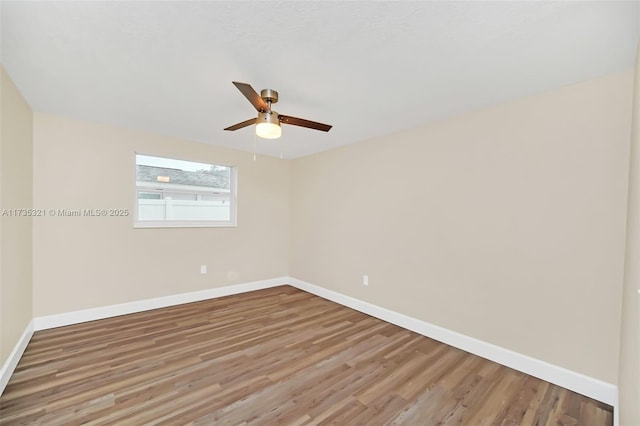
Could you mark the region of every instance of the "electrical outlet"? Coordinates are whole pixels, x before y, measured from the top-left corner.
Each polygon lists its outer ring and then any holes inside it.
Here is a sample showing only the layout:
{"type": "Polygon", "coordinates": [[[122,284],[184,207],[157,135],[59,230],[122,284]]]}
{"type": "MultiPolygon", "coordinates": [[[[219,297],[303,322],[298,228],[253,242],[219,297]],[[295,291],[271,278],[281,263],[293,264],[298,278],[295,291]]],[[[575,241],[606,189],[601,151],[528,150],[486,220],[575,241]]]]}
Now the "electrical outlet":
{"type": "Polygon", "coordinates": [[[202,274],[206,274],[207,272],[207,265],[201,265],[200,268],[200,273],[202,274]]]}
{"type": "Polygon", "coordinates": [[[369,283],[368,275],[363,275],[363,285],[368,287],[369,283]]]}

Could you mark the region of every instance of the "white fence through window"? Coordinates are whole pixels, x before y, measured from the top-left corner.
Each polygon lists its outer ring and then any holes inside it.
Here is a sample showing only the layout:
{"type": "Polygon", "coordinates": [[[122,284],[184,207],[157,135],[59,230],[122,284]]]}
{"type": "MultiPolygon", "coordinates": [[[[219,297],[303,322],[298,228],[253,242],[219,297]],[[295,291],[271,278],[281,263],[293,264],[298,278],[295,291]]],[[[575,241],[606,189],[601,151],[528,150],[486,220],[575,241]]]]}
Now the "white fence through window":
{"type": "Polygon", "coordinates": [[[211,201],[199,200],[175,200],[167,196],[164,200],[146,199],[138,199],[138,220],[147,221],[159,221],[210,220],[229,221],[231,218],[231,207],[229,201],[224,199],[211,201]]]}

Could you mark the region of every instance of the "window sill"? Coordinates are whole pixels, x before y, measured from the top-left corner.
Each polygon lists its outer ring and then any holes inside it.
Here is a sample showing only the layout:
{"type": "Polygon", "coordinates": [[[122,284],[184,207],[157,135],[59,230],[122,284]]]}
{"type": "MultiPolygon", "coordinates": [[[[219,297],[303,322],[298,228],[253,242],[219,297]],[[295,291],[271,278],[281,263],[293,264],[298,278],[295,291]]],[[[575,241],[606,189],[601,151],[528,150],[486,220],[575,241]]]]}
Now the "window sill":
{"type": "Polygon", "coordinates": [[[138,222],[134,222],[133,227],[134,229],[153,228],[232,228],[237,227],[237,223],[227,222],[196,221],[190,221],[186,222],[182,221],[140,221],[138,222]]]}

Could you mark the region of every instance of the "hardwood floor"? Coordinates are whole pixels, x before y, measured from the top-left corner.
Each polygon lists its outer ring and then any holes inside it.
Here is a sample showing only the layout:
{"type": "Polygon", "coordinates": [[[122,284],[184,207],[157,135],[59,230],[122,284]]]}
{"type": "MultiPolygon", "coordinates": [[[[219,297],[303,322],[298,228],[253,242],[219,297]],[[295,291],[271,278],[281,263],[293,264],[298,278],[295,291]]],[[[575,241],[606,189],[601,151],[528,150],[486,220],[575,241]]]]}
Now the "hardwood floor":
{"type": "Polygon", "coordinates": [[[403,424],[410,425],[612,425],[612,410],[609,406],[299,290],[284,286],[259,291],[37,332],[35,333],[0,400],[0,424],[67,425],[139,424],[170,425],[204,425],[273,424],[308,425],[326,424],[353,425],[403,424]]]}

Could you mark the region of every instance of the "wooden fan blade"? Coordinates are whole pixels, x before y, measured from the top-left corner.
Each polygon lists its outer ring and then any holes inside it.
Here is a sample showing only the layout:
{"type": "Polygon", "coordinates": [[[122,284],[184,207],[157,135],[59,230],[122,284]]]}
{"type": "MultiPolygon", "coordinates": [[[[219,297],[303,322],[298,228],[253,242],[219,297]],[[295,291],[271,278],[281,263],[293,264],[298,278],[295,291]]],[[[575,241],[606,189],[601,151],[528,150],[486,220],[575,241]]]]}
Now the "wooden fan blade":
{"type": "Polygon", "coordinates": [[[234,131],[243,128],[256,123],[257,118],[252,118],[237,124],[228,127],[223,130],[234,131]]]}
{"type": "Polygon", "coordinates": [[[268,110],[268,106],[256,91],[252,87],[252,86],[246,83],[236,82],[235,81],[231,83],[233,83],[238,89],[249,101],[259,112],[264,112],[268,110]]]}
{"type": "Polygon", "coordinates": [[[304,119],[288,116],[283,115],[279,115],[280,122],[286,124],[304,127],[327,132],[333,127],[333,126],[325,124],[304,119]]]}

